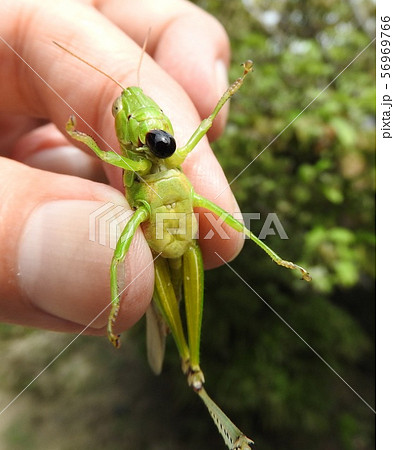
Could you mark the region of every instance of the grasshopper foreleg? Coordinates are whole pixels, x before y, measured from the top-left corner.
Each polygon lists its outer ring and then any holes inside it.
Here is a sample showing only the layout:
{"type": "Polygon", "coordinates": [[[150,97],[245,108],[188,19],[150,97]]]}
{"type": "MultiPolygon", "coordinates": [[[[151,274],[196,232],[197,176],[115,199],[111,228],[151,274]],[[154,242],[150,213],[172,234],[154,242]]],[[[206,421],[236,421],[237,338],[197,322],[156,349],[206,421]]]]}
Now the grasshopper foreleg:
{"type": "Polygon", "coordinates": [[[76,130],[76,120],[75,116],[71,116],[66,124],[66,131],[72,138],[85,144],[103,161],[110,164],[123,169],[135,172],[143,173],[147,173],[151,167],[151,162],[146,159],[141,159],[138,161],[132,160],[113,151],[105,151],[100,149],[100,148],[92,137],[86,134],[76,130]]]}
{"type": "Polygon", "coordinates": [[[238,90],[242,85],[246,76],[253,70],[253,62],[249,60],[243,63],[244,71],[243,75],[233,82],[221,97],[210,116],[204,119],[185,145],[177,150],[174,155],[168,158],[168,166],[175,167],[181,165],[187,156],[195,147],[212,126],[214,120],[224,105],[238,90]]]}

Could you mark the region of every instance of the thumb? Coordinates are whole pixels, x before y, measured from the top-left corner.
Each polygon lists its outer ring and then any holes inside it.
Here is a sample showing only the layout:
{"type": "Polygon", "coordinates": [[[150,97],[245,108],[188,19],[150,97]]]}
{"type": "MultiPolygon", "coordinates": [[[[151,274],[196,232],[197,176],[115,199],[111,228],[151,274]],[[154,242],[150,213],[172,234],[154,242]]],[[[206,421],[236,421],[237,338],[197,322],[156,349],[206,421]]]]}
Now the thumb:
{"type": "MultiPolygon", "coordinates": [[[[119,192],[108,186],[71,176],[56,174],[31,168],[11,160],[0,158],[0,171],[2,178],[0,189],[0,249],[0,321],[45,328],[59,331],[78,332],[83,331],[89,334],[105,334],[110,302],[109,269],[113,251],[107,243],[115,239],[106,215],[103,225],[104,229],[99,229],[101,242],[106,241],[107,245],[101,245],[89,229],[89,217],[92,228],[92,219],[101,211],[107,211],[111,206],[118,205],[117,211],[129,208],[125,199],[119,192]]],[[[141,231],[137,230],[125,262],[125,288],[117,324],[120,331],[133,325],[144,313],[151,299],[154,279],[151,253],[141,231]]]]}

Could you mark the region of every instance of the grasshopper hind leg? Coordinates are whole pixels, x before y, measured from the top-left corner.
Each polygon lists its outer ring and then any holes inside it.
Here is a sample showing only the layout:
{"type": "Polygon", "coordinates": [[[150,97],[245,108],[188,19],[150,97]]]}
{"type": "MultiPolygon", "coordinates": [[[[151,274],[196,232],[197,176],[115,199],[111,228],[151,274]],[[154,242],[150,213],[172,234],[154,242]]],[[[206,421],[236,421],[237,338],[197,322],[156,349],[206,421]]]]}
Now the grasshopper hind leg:
{"type": "Polygon", "coordinates": [[[203,262],[201,252],[196,242],[193,242],[183,256],[183,277],[184,293],[190,355],[189,366],[186,372],[189,384],[205,404],[215,424],[229,449],[234,450],[248,450],[252,441],[245,436],[216,404],[208,395],[204,387],[204,376],[199,364],[200,362],[200,339],[203,308],[204,278],[203,262]]]}
{"type": "Polygon", "coordinates": [[[158,255],[154,262],[155,272],[155,291],[153,299],[157,308],[159,315],[164,318],[172,334],[182,361],[182,368],[185,372],[190,356],[189,348],[184,333],[178,302],[172,281],[168,260],[158,255]]]}
{"type": "Polygon", "coordinates": [[[183,284],[185,305],[189,347],[190,351],[190,359],[187,374],[189,385],[197,392],[202,388],[204,381],[204,376],[200,366],[200,351],[201,329],[203,310],[204,280],[204,272],[202,256],[199,246],[193,241],[183,256],[183,284]]]}
{"type": "Polygon", "coordinates": [[[227,416],[208,395],[203,387],[201,390],[197,392],[199,396],[204,403],[208,410],[218,430],[227,446],[231,450],[251,450],[250,444],[255,443],[245,435],[227,416]]]}

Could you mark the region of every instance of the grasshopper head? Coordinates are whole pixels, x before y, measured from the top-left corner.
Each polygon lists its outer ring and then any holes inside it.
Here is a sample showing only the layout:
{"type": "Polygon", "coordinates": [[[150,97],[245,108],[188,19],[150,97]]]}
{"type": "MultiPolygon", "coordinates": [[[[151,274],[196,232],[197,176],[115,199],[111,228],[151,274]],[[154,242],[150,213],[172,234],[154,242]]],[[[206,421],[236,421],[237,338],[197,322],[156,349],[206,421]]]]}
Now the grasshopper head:
{"type": "Polygon", "coordinates": [[[153,100],[142,92],[142,89],[137,87],[130,87],[123,91],[121,95],[113,102],[112,113],[115,118],[115,126],[118,139],[124,145],[132,145],[135,151],[149,152],[154,158],[163,159],[170,157],[176,151],[176,144],[174,139],[172,126],[168,118],[153,100]]]}

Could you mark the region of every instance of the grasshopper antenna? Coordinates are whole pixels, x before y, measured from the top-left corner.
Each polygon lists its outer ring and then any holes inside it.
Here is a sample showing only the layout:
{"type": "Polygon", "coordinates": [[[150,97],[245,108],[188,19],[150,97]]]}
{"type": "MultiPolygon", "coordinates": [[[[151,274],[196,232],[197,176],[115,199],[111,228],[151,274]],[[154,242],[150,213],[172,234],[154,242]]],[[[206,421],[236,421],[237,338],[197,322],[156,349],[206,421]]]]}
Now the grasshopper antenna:
{"type": "Polygon", "coordinates": [[[55,41],[52,41],[54,44],[71,55],[87,65],[105,76],[115,83],[124,91],[126,88],[120,84],[117,80],[94,65],[90,63],[71,51],[55,41]]]}
{"type": "Polygon", "coordinates": [[[143,44],[137,70],[137,86],[140,87],[140,71],[142,64],[143,57],[146,51],[147,44],[150,36],[151,31],[151,27],[149,27],[148,31],[143,44]]]}

